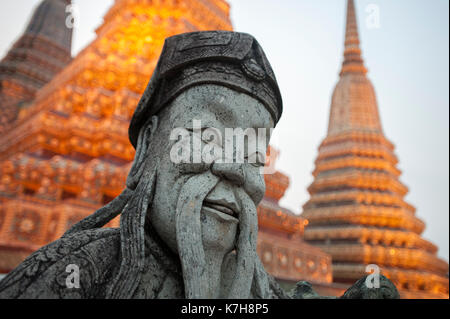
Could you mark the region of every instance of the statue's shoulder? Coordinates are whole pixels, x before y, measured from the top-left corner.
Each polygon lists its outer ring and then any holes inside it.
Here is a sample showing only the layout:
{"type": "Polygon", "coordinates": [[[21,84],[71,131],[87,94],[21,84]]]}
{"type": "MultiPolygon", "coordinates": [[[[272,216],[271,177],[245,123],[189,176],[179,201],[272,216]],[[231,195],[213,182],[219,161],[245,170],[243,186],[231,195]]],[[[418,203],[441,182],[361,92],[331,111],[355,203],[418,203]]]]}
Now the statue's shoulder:
{"type": "Polygon", "coordinates": [[[84,231],[61,238],[39,249],[27,258],[0,282],[0,298],[84,298],[101,297],[105,292],[106,284],[110,281],[120,264],[120,229],[103,228],[84,231]]]}

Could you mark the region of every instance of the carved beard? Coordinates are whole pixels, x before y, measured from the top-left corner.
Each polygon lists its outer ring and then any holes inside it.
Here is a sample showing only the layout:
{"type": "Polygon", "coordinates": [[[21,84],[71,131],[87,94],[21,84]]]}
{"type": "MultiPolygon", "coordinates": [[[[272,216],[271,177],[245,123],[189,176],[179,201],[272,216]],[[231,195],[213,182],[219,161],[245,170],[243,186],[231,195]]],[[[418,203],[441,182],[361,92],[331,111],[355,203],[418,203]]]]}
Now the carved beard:
{"type": "MultiPolygon", "coordinates": [[[[181,188],[177,203],[175,220],[178,251],[182,267],[185,292],[185,297],[189,299],[201,298],[205,299],[209,280],[206,275],[206,262],[202,239],[201,212],[203,201],[208,194],[219,182],[219,178],[209,170],[189,176],[181,188]]],[[[154,195],[156,175],[156,169],[146,168],[136,188],[128,200],[121,217],[122,264],[113,284],[107,294],[107,298],[132,298],[140,280],[144,265],[145,255],[145,221],[148,209],[154,195]]],[[[252,200],[242,189],[237,189],[237,198],[241,204],[242,209],[239,215],[238,237],[234,256],[233,252],[223,259],[229,264],[226,268],[233,272],[227,276],[234,281],[228,289],[228,298],[240,299],[249,298],[255,269],[259,264],[256,254],[257,220],[256,208],[252,200]]]]}
{"type": "MultiPolygon", "coordinates": [[[[182,266],[186,298],[193,299],[197,298],[206,299],[207,295],[209,279],[207,276],[205,254],[202,239],[201,210],[204,199],[217,184],[220,179],[208,171],[200,175],[195,175],[189,178],[182,187],[178,199],[176,213],[176,235],[179,254],[182,266]]],[[[243,190],[239,189],[237,193],[242,209],[239,216],[239,223],[238,238],[236,246],[236,259],[229,259],[235,262],[233,281],[228,294],[228,298],[249,298],[255,264],[256,251],[257,221],[256,207],[251,199],[243,190]]]]}
{"type": "Polygon", "coordinates": [[[118,275],[114,278],[113,284],[107,292],[107,298],[119,299],[120,298],[132,298],[140,282],[145,263],[145,223],[148,210],[154,194],[156,175],[156,169],[151,169],[145,162],[148,169],[144,170],[137,186],[127,202],[121,215],[120,223],[121,245],[122,260],[118,275]]]}
{"type": "MultiPolygon", "coordinates": [[[[140,281],[144,270],[145,254],[145,224],[147,213],[155,191],[156,165],[151,160],[140,166],[139,174],[129,176],[131,182],[127,183],[127,188],[110,203],[78,223],[65,233],[64,236],[89,229],[99,228],[121,213],[120,227],[122,260],[118,275],[114,279],[106,294],[106,298],[132,298],[140,281]]],[[[207,165],[193,169],[184,170],[186,181],[181,188],[176,210],[176,233],[179,253],[182,266],[186,298],[205,298],[209,279],[204,276],[206,264],[201,234],[201,224],[200,220],[202,204],[205,198],[218,182],[219,178],[212,174],[207,165]]],[[[229,269],[223,285],[227,293],[225,297],[238,299],[249,298],[252,292],[254,297],[263,298],[270,298],[270,289],[273,285],[256,253],[257,223],[257,216],[255,204],[242,188],[237,188],[236,196],[242,207],[239,217],[238,238],[235,250],[224,257],[224,268],[229,269]],[[227,282],[232,282],[231,287],[225,287],[227,282]]],[[[276,294],[284,295],[281,291],[276,294]]]]}
{"type": "MultiPolygon", "coordinates": [[[[145,252],[145,223],[148,210],[154,194],[156,175],[156,169],[147,161],[135,189],[126,188],[123,193],[116,198],[110,203],[75,225],[65,233],[64,237],[84,230],[98,228],[103,226],[121,212],[120,228],[122,260],[119,272],[106,294],[106,298],[132,298],[141,279],[144,270],[145,252]]],[[[204,276],[206,264],[201,234],[201,224],[200,219],[203,200],[220,180],[207,169],[203,169],[203,173],[199,172],[189,172],[181,189],[176,208],[176,226],[178,249],[182,266],[186,298],[205,298],[209,279],[204,276]]],[[[242,188],[237,188],[236,195],[242,209],[239,216],[238,239],[234,251],[225,256],[223,266],[226,270],[223,288],[227,298],[243,299],[251,297],[266,298],[271,298],[271,289],[275,288],[271,277],[267,275],[261,262],[256,254],[257,222],[257,216],[255,204],[242,188]],[[226,287],[228,282],[232,282],[231,287],[226,287]]],[[[281,290],[277,289],[276,295],[286,297],[281,290]]]]}
{"type": "MultiPolygon", "coordinates": [[[[121,243],[122,261],[119,271],[106,295],[107,298],[132,298],[139,283],[144,270],[145,252],[145,224],[147,212],[154,195],[156,175],[156,168],[147,162],[134,189],[126,188],[122,194],[117,197],[110,203],[78,223],[65,233],[63,237],[85,230],[102,227],[121,212],[121,243]]],[[[219,181],[218,177],[214,176],[208,168],[202,172],[189,172],[181,189],[176,210],[176,233],[179,253],[182,266],[186,298],[204,298],[209,279],[202,275],[206,265],[201,233],[200,217],[203,200],[219,181]]],[[[224,267],[228,270],[223,286],[232,281],[231,287],[224,287],[228,298],[234,298],[239,299],[252,297],[261,298],[272,298],[272,289],[277,297],[290,298],[274,284],[273,278],[267,275],[259,258],[256,254],[257,216],[255,205],[248,195],[239,187],[236,194],[242,208],[239,217],[238,238],[235,251],[228,254],[224,259],[224,267]]]]}
{"type": "MultiPolygon", "coordinates": [[[[63,237],[85,230],[98,228],[102,227],[120,213],[121,243],[122,261],[119,271],[106,295],[107,298],[132,298],[141,278],[144,266],[145,256],[145,223],[148,209],[154,195],[157,165],[147,153],[151,151],[148,144],[149,137],[157,126],[157,117],[152,117],[149,121],[153,125],[145,124],[141,130],[136,150],[136,155],[129,175],[127,179],[127,186],[123,192],[111,202],[75,225],[66,232],[63,237]]],[[[206,290],[202,288],[207,286],[207,279],[202,274],[206,267],[205,254],[202,243],[201,232],[200,213],[204,199],[220,180],[212,174],[208,165],[190,165],[183,169],[187,179],[180,192],[176,210],[176,227],[178,247],[184,275],[185,293],[186,298],[203,298],[206,290]],[[198,185],[202,185],[198,190],[198,185]]],[[[239,216],[238,238],[236,246],[236,259],[232,253],[224,258],[225,263],[229,263],[231,286],[228,291],[228,298],[248,298],[252,288],[254,297],[263,298],[271,297],[269,287],[273,287],[272,281],[265,271],[256,253],[257,221],[256,205],[240,187],[236,193],[241,205],[242,210],[239,216]]],[[[280,290],[277,295],[284,295],[280,290]]]]}

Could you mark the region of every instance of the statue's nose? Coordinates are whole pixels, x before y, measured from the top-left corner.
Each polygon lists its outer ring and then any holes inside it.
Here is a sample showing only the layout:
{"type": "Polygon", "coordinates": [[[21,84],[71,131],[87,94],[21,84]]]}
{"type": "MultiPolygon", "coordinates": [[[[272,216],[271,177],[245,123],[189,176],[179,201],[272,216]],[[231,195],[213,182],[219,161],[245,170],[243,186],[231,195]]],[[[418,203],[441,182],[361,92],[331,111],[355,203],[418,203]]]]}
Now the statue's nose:
{"type": "Polygon", "coordinates": [[[219,177],[230,181],[235,184],[239,185],[243,185],[245,181],[245,176],[242,164],[238,163],[214,163],[211,169],[213,174],[219,177]]]}

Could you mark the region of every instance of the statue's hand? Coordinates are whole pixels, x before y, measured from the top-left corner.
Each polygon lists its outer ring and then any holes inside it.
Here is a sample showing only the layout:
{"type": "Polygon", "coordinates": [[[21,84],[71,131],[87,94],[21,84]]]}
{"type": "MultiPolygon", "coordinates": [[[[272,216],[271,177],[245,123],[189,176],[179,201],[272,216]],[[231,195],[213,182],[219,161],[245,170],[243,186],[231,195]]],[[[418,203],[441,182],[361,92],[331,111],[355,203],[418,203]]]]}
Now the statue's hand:
{"type": "Polygon", "coordinates": [[[367,275],[359,280],[344,293],[339,299],[399,299],[400,295],[395,286],[389,279],[382,275],[380,275],[379,283],[379,287],[369,288],[366,283],[367,275]]]}

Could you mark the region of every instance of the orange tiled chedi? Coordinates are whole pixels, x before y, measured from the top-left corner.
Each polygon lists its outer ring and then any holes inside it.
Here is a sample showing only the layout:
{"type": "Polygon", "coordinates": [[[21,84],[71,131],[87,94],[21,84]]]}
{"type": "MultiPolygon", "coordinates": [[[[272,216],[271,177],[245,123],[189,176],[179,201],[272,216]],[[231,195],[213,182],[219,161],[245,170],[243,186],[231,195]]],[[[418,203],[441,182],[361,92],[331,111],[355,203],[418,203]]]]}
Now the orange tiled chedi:
{"type": "Polygon", "coordinates": [[[403,298],[448,298],[449,289],[448,272],[448,263],[436,257],[437,247],[420,236],[425,227],[425,223],[415,216],[415,208],[403,200],[408,190],[399,180],[401,172],[395,167],[398,161],[394,153],[394,147],[385,137],[382,130],[374,88],[366,75],[367,71],[361,57],[354,2],[348,0],[344,58],[339,80],[332,96],[328,133],[319,148],[319,153],[315,163],[314,180],[308,189],[311,196],[309,200],[303,207],[302,215],[309,223],[305,230],[305,240],[332,255],[333,278],[335,282],[352,283],[366,274],[366,264],[376,264],[381,268],[381,272],[395,283],[403,298]]]}

